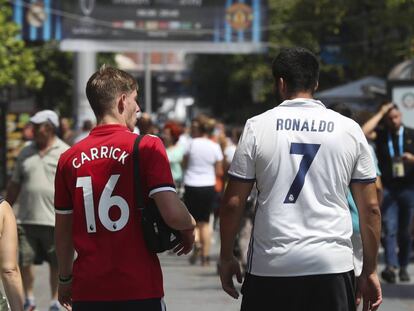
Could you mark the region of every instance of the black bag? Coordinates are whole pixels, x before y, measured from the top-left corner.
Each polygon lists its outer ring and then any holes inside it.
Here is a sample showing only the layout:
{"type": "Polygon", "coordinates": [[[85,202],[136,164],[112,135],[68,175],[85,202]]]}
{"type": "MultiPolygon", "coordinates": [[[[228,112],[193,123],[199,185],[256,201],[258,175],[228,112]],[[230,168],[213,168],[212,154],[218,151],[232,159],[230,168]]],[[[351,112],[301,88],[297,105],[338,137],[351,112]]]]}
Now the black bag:
{"type": "Polygon", "coordinates": [[[144,239],[149,250],[156,253],[160,253],[173,248],[181,242],[181,235],[178,231],[168,226],[164,221],[153,199],[149,198],[149,203],[145,205],[139,172],[139,144],[144,135],[139,135],[135,140],[133,152],[134,156],[134,168],[135,190],[136,198],[138,207],[141,208],[142,216],[141,224],[143,232],[144,239]]]}

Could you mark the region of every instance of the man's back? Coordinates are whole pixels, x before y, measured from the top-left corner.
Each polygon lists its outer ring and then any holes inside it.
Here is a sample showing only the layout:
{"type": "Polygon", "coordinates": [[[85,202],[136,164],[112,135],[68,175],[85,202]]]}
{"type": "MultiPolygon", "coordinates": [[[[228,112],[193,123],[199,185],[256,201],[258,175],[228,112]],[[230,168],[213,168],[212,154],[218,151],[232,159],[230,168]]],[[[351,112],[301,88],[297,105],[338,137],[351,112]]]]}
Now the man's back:
{"type": "MultiPolygon", "coordinates": [[[[73,235],[74,247],[78,254],[78,258],[74,264],[74,281],[73,300],[122,300],[145,299],[163,296],[161,271],[157,257],[147,250],[142,235],[139,222],[141,215],[135,202],[133,166],[133,145],[137,136],[121,125],[106,125],[96,127],[87,138],[74,146],[63,155],[59,163],[58,176],[66,176],[56,180],[57,195],[55,204],[58,213],[73,213],[73,235]]],[[[162,144],[158,138],[145,136],[140,145],[140,171],[144,195],[156,191],[162,187],[172,187],[171,174],[162,144]]]]}
{"type": "Polygon", "coordinates": [[[312,98],[318,86],[319,62],[313,53],[303,48],[283,48],[272,62],[275,96],[281,105],[247,121],[229,171],[230,178],[220,211],[221,253],[221,269],[220,273],[223,289],[235,299],[239,295],[233,284],[232,276],[237,275],[241,279],[239,264],[233,254],[232,248],[248,195],[255,181],[259,192],[252,237],[249,248],[249,263],[242,290],[243,298],[241,310],[245,311],[256,310],[258,306],[274,304],[281,310],[301,311],[306,310],[338,310],[355,311],[360,298],[355,299],[355,276],[353,272],[352,248],[350,239],[352,228],[350,213],[346,203],[346,189],[350,182],[358,207],[364,252],[364,268],[358,280],[358,288],[363,297],[365,306],[371,305],[373,311],[377,309],[382,299],[380,286],[376,272],[376,259],[378,250],[380,230],[380,214],[374,185],[375,171],[368,144],[359,126],[354,122],[326,109],[322,103],[312,98]]]}
{"type": "Polygon", "coordinates": [[[370,157],[365,138],[357,124],[351,120],[325,108],[319,101],[307,99],[287,100],[279,106],[249,120],[229,172],[233,176],[246,179],[256,178],[259,193],[254,232],[249,255],[249,272],[256,275],[269,276],[290,276],[337,273],[353,270],[352,249],[350,238],[352,231],[351,219],[346,199],[346,191],[351,180],[370,181],[375,178],[375,171],[371,172],[370,157]],[[244,161],[246,157],[250,160],[244,161]]]}

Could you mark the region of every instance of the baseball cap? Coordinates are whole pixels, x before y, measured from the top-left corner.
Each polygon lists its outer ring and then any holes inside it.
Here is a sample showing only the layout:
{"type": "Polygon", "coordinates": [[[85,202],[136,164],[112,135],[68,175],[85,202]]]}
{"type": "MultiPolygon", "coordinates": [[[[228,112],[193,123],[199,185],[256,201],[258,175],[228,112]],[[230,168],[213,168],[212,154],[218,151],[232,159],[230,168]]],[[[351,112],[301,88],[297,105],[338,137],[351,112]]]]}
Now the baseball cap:
{"type": "Polygon", "coordinates": [[[43,110],[38,112],[30,118],[30,122],[34,123],[35,124],[39,124],[47,122],[49,122],[55,126],[57,129],[59,126],[59,118],[57,114],[54,111],[50,110],[43,110]]]}

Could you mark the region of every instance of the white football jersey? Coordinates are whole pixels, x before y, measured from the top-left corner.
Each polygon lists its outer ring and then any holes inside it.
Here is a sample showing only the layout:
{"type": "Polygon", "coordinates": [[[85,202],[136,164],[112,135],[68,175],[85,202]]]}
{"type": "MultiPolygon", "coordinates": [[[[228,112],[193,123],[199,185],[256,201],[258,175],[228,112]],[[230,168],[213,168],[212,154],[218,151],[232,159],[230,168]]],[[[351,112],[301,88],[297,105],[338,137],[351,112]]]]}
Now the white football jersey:
{"type": "Polygon", "coordinates": [[[346,198],[347,188],[351,182],[375,182],[376,172],[366,139],[359,125],[352,120],[326,108],[319,100],[299,99],[285,101],[280,105],[247,121],[229,171],[233,178],[250,181],[255,180],[259,192],[252,236],[249,249],[248,273],[261,276],[295,276],[338,273],[353,270],[353,256],[351,240],[352,230],[352,222],[346,198]]]}

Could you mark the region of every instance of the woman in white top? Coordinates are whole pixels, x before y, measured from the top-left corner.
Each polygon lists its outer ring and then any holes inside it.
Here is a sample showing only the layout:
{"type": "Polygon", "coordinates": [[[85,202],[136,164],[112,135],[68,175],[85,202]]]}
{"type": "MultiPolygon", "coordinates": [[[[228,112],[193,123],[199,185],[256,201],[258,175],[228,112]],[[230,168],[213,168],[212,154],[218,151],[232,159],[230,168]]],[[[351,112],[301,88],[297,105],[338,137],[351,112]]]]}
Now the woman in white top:
{"type": "Polygon", "coordinates": [[[208,265],[211,240],[211,228],[209,222],[215,198],[215,192],[214,188],[216,181],[216,175],[221,175],[223,155],[220,146],[209,138],[209,136],[215,127],[208,126],[212,123],[203,121],[192,121],[192,133],[193,139],[189,144],[184,159],[184,166],[185,170],[184,179],[185,191],[184,196],[184,200],[190,212],[196,220],[199,239],[199,245],[195,247],[195,251],[190,259],[191,264],[195,262],[201,250],[201,259],[202,265],[208,265]]]}
{"type": "MultiPolygon", "coordinates": [[[[18,246],[16,222],[14,214],[9,204],[5,201],[0,194],[0,259],[1,277],[4,289],[12,311],[23,311],[23,288],[21,276],[17,260],[17,248],[18,246]]],[[[7,310],[7,307],[3,305],[3,300],[0,306],[0,310],[7,310]]]]}

